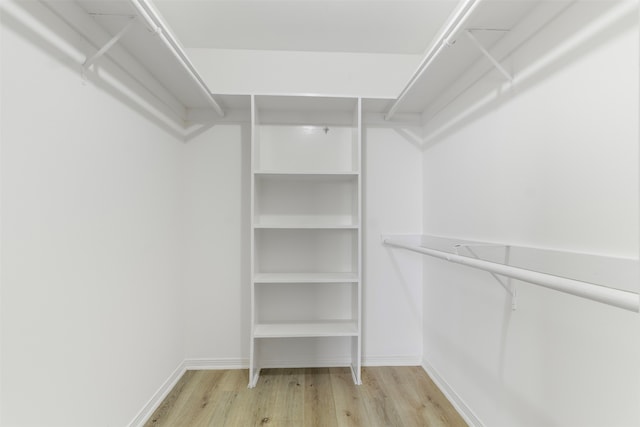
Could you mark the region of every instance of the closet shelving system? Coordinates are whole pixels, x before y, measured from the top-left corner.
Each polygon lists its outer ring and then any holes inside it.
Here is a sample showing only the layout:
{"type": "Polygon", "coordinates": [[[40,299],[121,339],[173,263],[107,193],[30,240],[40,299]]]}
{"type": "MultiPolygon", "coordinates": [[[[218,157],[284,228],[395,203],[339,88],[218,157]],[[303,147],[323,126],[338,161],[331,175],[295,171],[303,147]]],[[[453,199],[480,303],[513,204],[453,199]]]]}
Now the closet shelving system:
{"type": "MultiPolygon", "coordinates": [[[[62,1],[40,0],[54,13],[62,18],[92,46],[93,52],[88,53],[82,64],[83,72],[90,74],[99,71],[101,58],[107,56],[141,83],[150,95],[170,109],[178,122],[185,127],[190,123],[190,111],[198,109],[211,109],[218,120],[234,109],[248,109],[248,94],[226,95],[213,95],[165,22],[149,0],[115,0],[111,1],[87,0],[62,1]]],[[[508,2],[487,0],[462,0],[446,24],[427,50],[419,66],[397,98],[384,101],[385,107],[381,109],[379,100],[363,99],[363,111],[370,113],[382,112],[389,122],[397,120],[402,113],[421,114],[425,122],[486,73],[494,72],[508,82],[514,79],[507,63],[510,55],[524,42],[558,14],[570,2],[542,2],[534,0],[508,2]]]]}
{"type": "MultiPolygon", "coordinates": [[[[252,244],[250,386],[256,386],[261,368],[273,364],[273,353],[280,360],[287,360],[286,354],[274,352],[271,342],[282,343],[298,339],[340,341],[339,345],[327,343],[329,349],[339,349],[339,355],[331,361],[350,364],[355,383],[360,383],[361,351],[362,270],[361,263],[362,205],[361,130],[364,110],[368,116],[383,117],[391,125],[409,115],[420,115],[423,125],[488,73],[495,73],[499,85],[516,85],[520,77],[509,64],[510,56],[524,43],[566,8],[571,2],[462,0],[446,24],[427,50],[419,66],[396,99],[386,100],[328,97],[235,95],[213,96],[176,39],[148,0],[98,1],[87,0],[65,1],[41,1],[85,39],[93,49],[78,64],[80,73],[100,79],[100,62],[105,55],[144,87],[149,95],[169,109],[180,126],[189,126],[191,110],[206,109],[219,118],[227,114],[226,107],[251,110],[252,134],[251,236],[252,244]]],[[[15,13],[28,13],[28,1],[16,7],[15,13]]],[[[441,130],[432,129],[430,134],[419,138],[424,144],[441,130]]],[[[390,238],[385,243],[399,247],[405,245],[390,238]]],[[[637,294],[632,296],[632,309],[637,311],[637,294]]],[[[408,245],[407,249],[425,253],[424,249],[408,245]]],[[[307,364],[324,361],[308,359],[307,364]]]]}
{"type": "MultiPolygon", "coordinates": [[[[304,348],[330,348],[332,362],[351,366],[354,382],[360,384],[361,331],[361,99],[351,98],[252,96],[252,276],[251,290],[252,310],[250,358],[250,387],[254,387],[270,353],[275,360],[287,360],[287,348],[293,339],[302,339],[304,348]]],[[[306,354],[307,360],[292,363],[310,366],[327,364],[315,354],[306,354]]]]}

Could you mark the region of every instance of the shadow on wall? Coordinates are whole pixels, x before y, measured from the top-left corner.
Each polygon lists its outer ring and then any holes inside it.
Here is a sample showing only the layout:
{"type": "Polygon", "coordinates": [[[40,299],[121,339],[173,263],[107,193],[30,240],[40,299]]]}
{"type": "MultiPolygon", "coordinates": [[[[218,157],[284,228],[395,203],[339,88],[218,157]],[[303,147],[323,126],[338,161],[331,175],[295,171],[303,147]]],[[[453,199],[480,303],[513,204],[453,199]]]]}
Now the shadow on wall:
{"type": "Polygon", "coordinates": [[[494,375],[478,363],[476,359],[472,357],[461,348],[457,346],[445,336],[437,332],[436,329],[431,329],[428,335],[430,339],[436,346],[447,354],[452,355],[452,363],[454,363],[460,375],[472,380],[478,390],[486,390],[491,397],[492,401],[496,402],[494,406],[502,408],[503,414],[508,408],[510,412],[516,412],[519,419],[526,419],[529,426],[544,426],[551,427],[556,425],[552,420],[545,415],[543,410],[534,406],[524,397],[520,395],[514,390],[507,386],[494,375]]]}
{"type": "Polygon", "coordinates": [[[491,69],[480,76],[471,85],[454,96],[428,119],[421,145],[422,150],[426,150],[454,133],[458,130],[480,119],[501,105],[529,90],[606,42],[638,25],[638,8],[636,2],[601,2],[573,2],[522,43],[504,60],[514,62],[513,82],[509,83],[493,78],[495,70],[491,69]],[[520,49],[527,49],[526,53],[521,54],[520,49]]]}
{"type": "Polygon", "coordinates": [[[403,273],[403,269],[399,264],[397,252],[390,247],[385,247],[397,278],[397,282],[401,284],[401,289],[406,301],[408,301],[411,308],[412,316],[418,325],[422,320],[422,313],[420,307],[418,306],[421,302],[414,298],[409,285],[409,281],[405,278],[405,274],[403,273]]]}
{"type": "MultiPolygon", "coordinates": [[[[433,278],[424,277],[431,285],[425,287],[425,302],[429,301],[437,306],[424,305],[425,315],[435,319],[441,319],[448,324],[448,333],[442,333],[443,327],[436,322],[424,321],[424,360],[444,378],[453,390],[460,389],[458,382],[463,377],[466,391],[475,390],[475,396],[463,392],[460,396],[464,402],[474,402],[473,407],[488,408],[499,414],[499,418],[505,426],[516,420],[527,420],[525,425],[533,427],[557,425],[545,413],[545,408],[536,406],[524,396],[505,382],[504,372],[508,355],[508,348],[514,344],[508,339],[513,327],[512,299],[508,295],[489,273],[449,264],[442,261],[429,259],[425,267],[425,277],[427,272],[442,268],[446,269],[446,283],[436,286],[433,278]],[[492,320],[488,325],[474,318],[465,320],[461,313],[465,313],[477,306],[486,307],[491,301],[498,302],[503,300],[501,313],[489,316],[492,320]],[[464,346],[456,343],[456,338],[467,334],[475,335],[474,342],[464,346]],[[448,368],[437,360],[438,355],[446,355],[448,368]],[[447,312],[449,316],[438,316],[438,309],[447,312]],[[490,325],[498,327],[494,332],[486,332],[490,325]],[[491,400],[490,404],[478,404],[480,400],[491,400]],[[451,375],[450,369],[455,369],[455,375],[451,375]],[[493,349],[492,342],[499,347],[493,349]],[[491,357],[487,358],[491,354],[495,354],[495,358],[491,357]]],[[[502,262],[504,248],[495,247],[490,256],[485,253],[483,257],[495,262],[502,262]]],[[[496,420],[496,415],[474,414],[481,420],[485,418],[496,420]]]]}
{"type": "MultiPolygon", "coordinates": [[[[213,124],[202,125],[196,124],[189,126],[177,112],[166,104],[155,94],[145,87],[140,77],[110,60],[105,56],[87,70],[83,70],[82,64],[86,58],[94,54],[96,49],[66,23],[40,2],[24,1],[20,2],[3,2],[0,8],[0,19],[3,26],[48,55],[60,65],[78,76],[78,85],[91,85],[106,93],[144,118],[181,140],[186,141],[209,129],[213,124]]],[[[42,67],[37,72],[44,74],[52,70],[42,67]]]]}

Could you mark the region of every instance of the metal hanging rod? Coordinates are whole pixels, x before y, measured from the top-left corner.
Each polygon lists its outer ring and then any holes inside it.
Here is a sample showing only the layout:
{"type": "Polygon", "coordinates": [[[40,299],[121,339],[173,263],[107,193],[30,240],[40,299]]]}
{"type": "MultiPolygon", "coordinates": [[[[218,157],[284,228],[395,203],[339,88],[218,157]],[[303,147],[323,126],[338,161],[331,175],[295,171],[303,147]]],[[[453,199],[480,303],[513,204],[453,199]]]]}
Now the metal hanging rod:
{"type": "Polygon", "coordinates": [[[168,30],[164,26],[161,19],[147,0],[129,0],[152,33],[156,34],[187,72],[192,79],[198,86],[210,104],[220,117],[224,117],[225,113],[208,89],[204,81],[195,68],[180,45],[168,30]]]}
{"type": "Polygon", "coordinates": [[[416,83],[439,55],[443,49],[454,44],[456,38],[471,15],[481,2],[481,0],[463,0],[463,2],[448,22],[445,28],[436,41],[427,52],[417,69],[405,87],[384,116],[386,120],[390,120],[395,114],[400,105],[416,83]]]}
{"type": "Polygon", "coordinates": [[[635,312],[640,312],[640,295],[636,293],[607,287],[587,282],[576,280],[502,264],[458,255],[417,245],[411,245],[385,238],[383,244],[389,246],[405,249],[437,258],[520,280],[558,291],[614,306],[635,312]]]}

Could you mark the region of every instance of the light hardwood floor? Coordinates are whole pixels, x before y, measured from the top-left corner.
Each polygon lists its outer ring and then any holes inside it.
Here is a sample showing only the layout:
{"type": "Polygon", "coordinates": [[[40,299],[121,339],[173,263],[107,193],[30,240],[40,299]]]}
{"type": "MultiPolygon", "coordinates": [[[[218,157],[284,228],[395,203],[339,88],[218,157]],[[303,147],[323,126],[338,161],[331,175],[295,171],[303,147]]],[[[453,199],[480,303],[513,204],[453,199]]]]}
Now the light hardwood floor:
{"type": "Polygon", "coordinates": [[[349,368],[288,369],[263,369],[255,389],[247,389],[248,370],[187,371],[171,392],[147,422],[144,427],[166,426],[171,427],[243,427],[248,426],[285,427],[330,427],[334,426],[393,427],[397,426],[416,427],[458,427],[467,425],[420,367],[369,367],[362,369],[363,385],[354,386],[349,368]]]}

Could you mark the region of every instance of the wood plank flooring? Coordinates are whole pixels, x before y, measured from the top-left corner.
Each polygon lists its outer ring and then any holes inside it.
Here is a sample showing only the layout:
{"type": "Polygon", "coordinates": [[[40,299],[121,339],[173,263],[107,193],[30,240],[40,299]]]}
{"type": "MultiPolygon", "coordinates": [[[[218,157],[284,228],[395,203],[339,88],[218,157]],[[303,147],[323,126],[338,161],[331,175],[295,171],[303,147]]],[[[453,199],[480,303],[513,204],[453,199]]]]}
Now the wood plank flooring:
{"type": "Polygon", "coordinates": [[[243,427],[247,426],[286,427],[345,427],[349,426],[366,427],[462,427],[467,425],[423,370],[419,367],[363,367],[363,385],[354,386],[349,368],[283,369],[263,369],[255,389],[247,389],[248,370],[187,371],[171,392],[146,423],[144,427],[243,427]]]}

